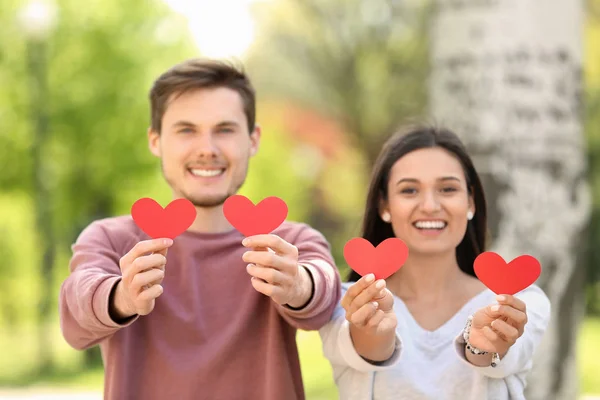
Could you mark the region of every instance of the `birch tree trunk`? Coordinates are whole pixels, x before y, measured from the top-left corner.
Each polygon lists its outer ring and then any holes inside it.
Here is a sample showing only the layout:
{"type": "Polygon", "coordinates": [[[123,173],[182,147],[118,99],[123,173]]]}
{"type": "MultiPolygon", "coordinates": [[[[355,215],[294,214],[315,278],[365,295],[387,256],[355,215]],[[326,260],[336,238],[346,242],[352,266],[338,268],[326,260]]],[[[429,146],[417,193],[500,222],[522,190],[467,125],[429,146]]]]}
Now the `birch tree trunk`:
{"type": "Polygon", "coordinates": [[[465,142],[483,179],[488,201],[491,244],[489,250],[497,252],[508,261],[521,254],[531,254],[542,263],[542,275],[537,282],[549,296],[552,306],[552,317],[549,328],[534,358],[534,368],[528,378],[526,398],[532,400],[575,399],[579,393],[575,354],[578,326],[583,316],[584,306],[583,285],[586,271],[578,259],[591,208],[591,201],[586,176],[585,142],[582,127],[583,6],[580,0],[437,0],[432,25],[432,74],[430,82],[430,113],[436,123],[453,128],[465,142]]]}

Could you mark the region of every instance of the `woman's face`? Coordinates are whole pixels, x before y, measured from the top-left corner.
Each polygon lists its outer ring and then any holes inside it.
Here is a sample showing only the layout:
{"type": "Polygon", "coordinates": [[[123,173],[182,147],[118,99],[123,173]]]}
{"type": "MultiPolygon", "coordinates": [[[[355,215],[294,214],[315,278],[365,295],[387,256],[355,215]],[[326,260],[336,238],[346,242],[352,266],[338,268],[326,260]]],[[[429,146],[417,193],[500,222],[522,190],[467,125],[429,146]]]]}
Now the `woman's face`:
{"type": "Polygon", "coordinates": [[[467,215],[469,211],[475,213],[472,197],[468,193],[466,179],[460,162],[449,152],[441,148],[426,148],[413,151],[400,158],[392,167],[388,184],[388,200],[382,204],[381,213],[389,212],[392,226],[395,236],[405,241],[411,253],[432,255],[454,251],[464,237],[468,222],[467,215]]]}

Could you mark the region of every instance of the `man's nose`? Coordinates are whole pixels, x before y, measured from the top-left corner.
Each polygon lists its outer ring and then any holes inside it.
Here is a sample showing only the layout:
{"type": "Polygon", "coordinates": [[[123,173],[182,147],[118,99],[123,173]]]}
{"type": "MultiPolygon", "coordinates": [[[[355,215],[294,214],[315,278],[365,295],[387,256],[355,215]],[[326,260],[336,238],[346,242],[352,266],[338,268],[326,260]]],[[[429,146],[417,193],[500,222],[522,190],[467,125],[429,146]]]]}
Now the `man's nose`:
{"type": "Polygon", "coordinates": [[[216,157],[218,153],[218,149],[212,136],[212,134],[208,133],[203,133],[197,136],[197,140],[194,144],[196,152],[200,158],[212,158],[216,157]]]}

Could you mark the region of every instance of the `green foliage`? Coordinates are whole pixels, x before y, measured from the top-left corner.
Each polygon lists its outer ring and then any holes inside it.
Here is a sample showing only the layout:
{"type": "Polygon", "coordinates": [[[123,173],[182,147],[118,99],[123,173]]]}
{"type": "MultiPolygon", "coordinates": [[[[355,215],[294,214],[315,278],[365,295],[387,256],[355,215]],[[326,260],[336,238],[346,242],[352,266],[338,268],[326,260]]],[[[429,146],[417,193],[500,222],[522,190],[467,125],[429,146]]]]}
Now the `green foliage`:
{"type": "Polygon", "coordinates": [[[269,10],[257,11],[262,30],[248,63],[264,96],[295,101],[336,116],[344,125],[353,142],[366,156],[369,166],[373,161],[383,142],[400,123],[426,114],[428,62],[429,54],[427,29],[429,17],[428,2],[391,2],[383,0],[283,0],[274,5],[265,5],[269,10]]]}
{"type": "Polygon", "coordinates": [[[15,329],[35,323],[36,310],[49,302],[55,306],[59,285],[67,274],[71,244],[82,229],[94,219],[112,215],[123,191],[127,191],[152,175],[156,161],[149,154],[146,142],[146,130],[150,120],[147,94],[153,80],[162,71],[176,62],[196,55],[182,17],[171,13],[163,1],[132,0],[126,6],[115,0],[85,3],[69,0],[56,0],[56,18],[54,26],[43,40],[35,40],[26,34],[28,25],[24,26],[20,17],[26,1],[6,0],[0,10],[1,33],[0,38],[0,82],[3,88],[0,98],[0,178],[1,196],[0,247],[4,262],[0,268],[0,319],[15,329]],[[49,196],[43,200],[50,210],[49,221],[56,241],[50,241],[37,230],[35,196],[39,195],[33,185],[33,164],[32,149],[36,106],[40,104],[48,115],[48,132],[41,150],[42,163],[37,168],[49,190],[49,196]],[[57,247],[53,281],[42,281],[40,271],[43,243],[48,242],[57,247]],[[29,56],[41,61],[37,66],[47,82],[46,98],[38,98],[39,81],[35,80],[29,56]],[[39,289],[51,287],[50,293],[39,289]]]}
{"type": "MultiPolygon", "coordinates": [[[[0,216],[0,344],[0,385],[43,383],[101,388],[101,369],[79,375],[84,355],[69,348],[56,325],[50,333],[57,369],[50,377],[35,376],[37,328],[35,317],[41,285],[52,285],[52,299],[56,304],[60,284],[67,275],[71,244],[82,228],[96,218],[129,213],[133,201],[148,195],[166,206],[172,195],[162,176],[158,160],[149,154],[145,135],[149,120],[148,89],[158,74],[176,62],[196,55],[183,18],[170,12],[161,0],[93,1],[58,0],[58,21],[46,44],[49,93],[45,101],[50,117],[49,145],[44,149],[43,173],[51,189],[52,222],[58,243],[53,282],[42,282],[38,271],[40,238],[35,231],[31,147],[32,139],[31,82],[26,59],[27,44],[16,17],[24,0],[3,0],[0,10],[0,216]]],[[[247,64],[257,86],[260,102],[258,107],[263,139],[258,154],[251,159],[248,179],[241,192],[256,202],[274,194],[287,202],[292,220],[308,222],[326,235],[340,269],[345,270],[342,252],[347,239],[358,235],[371,165],[383,142],[404,119],[425,115],[427,99],[428,49],[427,36],[428,10],[424,3],[351,0],[283,0],[258,6],[259,38],[247,64]],[[348,139],[338,157],[327,157],[319,147],[293,136],[279,109],[268,106],[265,100],[300,104],[339,121],[348,139]]],[[[600,239],[600,118],[599,19],[595,17],[588,20],[587,100],[586,129],[596,212],[591,225],[589,271],[590,310],[600,310],[599,266],[596,249],[600,239]]],[[[307,394],[312,399],[336,397],[330,369],[315,333],[298,335],[307,394]]],[[[588,393],[600,393],[592,374],[599,368],[591,359],[600,329],[596,320],[584,324],[580,345],[583,386],[588,393]]],[[[596,10],[600,10],[599,0],[589,0],[596,10]]],[[[57,309],[51,315],[57,321],[57,309]]]]}
{"type": "Polygon", "coordinates": [[[578,337],[578,369],[580,374],[581,392],[586,393],[600,395],[600,381],[598,378],[598,372],[600,369],[600,360],[597,356],[600,352],[600,342],[598,339],[600,336],[600,318],[595,318],[589,317],[583,324],[578,337]]]}
{"type": "Polygon", "coordinates": [[[586,291],[587,299],[587,312],[600,316],[600,254],[597,250],[600,242],[600,117],[600,55],[600,0],[587,0],[588,6],[586,33],[586,56],[584,69],[586,86],[584,91],[585,99],[585,126],[588,149],[588,159],[589,167],[588,176],[592,187],[593,207],[587,240],[587,253],[584,258],[588,270],[586,291]]]}

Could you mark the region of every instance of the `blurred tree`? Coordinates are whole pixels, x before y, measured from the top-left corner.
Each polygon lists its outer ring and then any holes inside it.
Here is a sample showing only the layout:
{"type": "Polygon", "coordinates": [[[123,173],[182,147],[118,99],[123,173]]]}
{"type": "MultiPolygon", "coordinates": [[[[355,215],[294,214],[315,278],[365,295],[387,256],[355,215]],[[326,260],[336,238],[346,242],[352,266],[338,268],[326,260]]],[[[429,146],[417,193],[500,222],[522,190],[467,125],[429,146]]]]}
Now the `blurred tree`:
{"type": "MultiPolygon", "coordinates": [[[[428,64],[427,41],[427,7],[418,2],[401,2],[389,0],[283,0],[276,3],[257,4],[255,10],[260,30],[247,62],[248,67],[263,100],[283,100],[307,109],[318,110],[318,114],[338,120],[350,139],[350,144],[360,153],[353,155],[354,180],[363,186],[372,165],[384,142],[402,120],[422,116],[426,105],[428,64]]],[[[330,175],[336,166],[328,162],[316,175],[309,197],[311,201],[307,222],[331,239],[338,261],[348,234],[355,235],[359,233],[361,209],[364,199],[360,198],[359,206],[346,215],[341,215],[337,206],[342,182],[337,182],[330,175]]],[[[315,126],[316,134],[328,135],[324,127],[315,126]]]]}
{"type": "Polygon", "coordinates": [[[586,263],[588,268],[587,291],[588,295],[587,312],[596,315],[600,315],[600,254],[597,250],[597,245],[600,241],[600,0],[587,0],[586,31],[586,41],[585,80],[587,85],[586,90],[586,134],[588,141],[588,156],[591,182],[593,187],[594,208],[591,219],[590,232],[588,239],[588,249],[586,263]]]}
{"type": "Polygon", "coordinates": [[[249,68],[264,98],[286,98],[313,107],[337,117],[342,121],[355,146],[363,150],[368,166],[372,165],[384,141],[403,119],[422,116],[426,105],[428,65],[427,38],[428,8],[414,2],[402,2],[389,0],[283,0],[277,4],[257,5],[256,14],[262,28],[248,60],[249,68]]]}
{"type": "Polygon", "coordinates": [[[482,175],[489,201],[489,219],[493,241],[491,249],[509,260],[521,254],[531,254],[542,263],[542,275],[537,283],[545,290],[552,304],[552,317],[549,328],[536,356],[526,393],[527,399],[577,399],[576,336],[583,316],[585,268],[582,259],[585,231],[590,215],[590,197],[582,120],[583,11],[581,1],[561,0],[543,4],[531,1],[497,2],[438,0],[436,4],[432,34],[431,114],[439,121],[457,131],[466,142],[482,175]]]}
{"type": "MultiPolygon", "coordinates": [[[[82,6],[77,1],[61,0],[56,3],[57,17],[56,29],[49,33],[43,51],[30,47],[30,69],[26,68],[25,41],[16,20],[24,1],[7,0],[0,11],[0,21],[6,34],[0,36],[3,51],[0,57],[0,82],[10,82],[0,99],[0,104],[10,106],[0,120],[0,157],[3,161],[4,172],[0,177],[2,188],[26,191],[40,200],[35,204],[41,218],[38,223],[44,230],[38,230],[40,247],[48,252],[41,258],[44,288],[39,299],[40,367],[50,368],[50,328],[56,315],[50,311],[56,302],[52,289],[51,270],[56,246],[67,249],[83,228],[95,219],[110,216],[121,191],[136,186],[138,181],[155,171],[156,161],[149,155],[145,138],[149,115],[147,93],[154,78],[167,67],[180,60],[195,55],[194,47],[187,35],[183,18],[173,15],[163,1],[134,0],[125,6],[116,0],[82,6]],[[31,131],[24,122],[32,119],[28,99],[33,99],[33,118],[39,128],[31,131]],[[33,81],[27,79],[28,72],[38,78],[33,81]],[[34,186],[27,176],[37,176],[34,186]],[[30,133],[43,132],[36,137],[30,133]],[[29,90],[27,82],[33,82],[29,90]]],[[[61,279],[68,273],[67,265],[60,265],[61,279]]]]}

